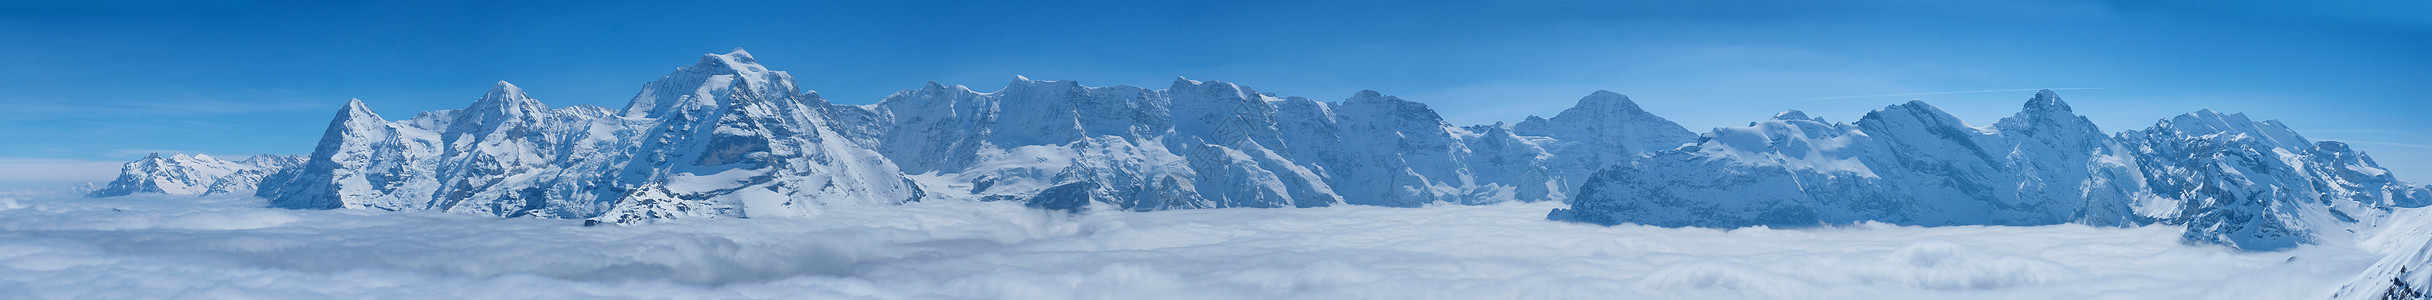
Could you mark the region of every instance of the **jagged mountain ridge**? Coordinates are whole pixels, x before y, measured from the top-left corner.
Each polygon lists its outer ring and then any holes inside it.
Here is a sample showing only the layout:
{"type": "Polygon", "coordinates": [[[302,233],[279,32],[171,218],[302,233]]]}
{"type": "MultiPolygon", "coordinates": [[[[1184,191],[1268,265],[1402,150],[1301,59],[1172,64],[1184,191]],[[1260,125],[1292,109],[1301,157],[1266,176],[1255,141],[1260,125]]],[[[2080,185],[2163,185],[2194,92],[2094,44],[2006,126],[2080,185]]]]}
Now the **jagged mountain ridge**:
{"type": "MultiPolygon", "coordinates": [[[[815,216],[827,205],[876,205],[929,200],[1019,201],[1040,208],[1149,210],[1225,207],[1288,207],[1563,201],[1573,206],[1549,216],[1560,220],[1681,226],[1807,225],[1867,220],[1921,225],[2089,223],[2101,225],[2190,224],[2189,239],[2263,250],[2308,242],[2337,228],[2368,226],[2392,207],[2421,206],[2432,192],[2397,180],[2343,144],[2305,142],[2275,122],[2166,120],[2154,129],[2106,135],[2047,90],[2030,99],[2020,113],[1989,126],[1976,127],[1920,101],[1891,106],[1851,123],[1833,123],[1792,110],[1762,122],[1697,134],[1642,109],[1620,94],[1598,90],[1559,115],[1507,124],[1452,126],[1426,105],[1367,90],[1335,102],[1271,95],[1232,83],[1179,79],[1165,89],[1084,86],[1076,82],[1019,78],[993,93],[933,83],[866,105],[834,105],[740,50],[712,55],[650,83],[622,110],[583,106],[550,109],[504,81],[463,109],[426,112],[390,122],[355,100],[341,109],[307,163],[264,177],[257,193],[279,208],[421,210],[506,217],[579,218],[622,225],[678,218],[815,216]],[[2226,171],[2270,161],[2269,173],[2226,171]]],[[[2207,119],[2208,111],[2181,118],[2207,119]]]]}
{"type": "Polygon", "coordinates": [[[1853,123],[1829,123],[1792,110],[1746,127],[1716,128],[1694,145],[1664,151],[1602,171],[1587,182],[1571,207],[1548,214],[1551,219],[1604,224],[1632,223],[1663,226],[1734,227],[1762,225],[1797,226],[1873,221],[1910,225],[2044,225],[2076,222],[2097,225],[2186,224],[2185,240],[2270,251],[2328,239],[2347,240],[2353,233],[2374,227],[2394,208],[2424,206],[2432,189],[2400,182],[2365,155],[2336,142],[2311,143],[2276,121],[2254,122],[2241,115],[2204,110],[2164,120],[2147,129],[2106,135],[2050,91],[2041,91],[2016,114],[1985,127],[1974,126],[1921,101],[1885,107],[1853,123]]]}
{"type": "Polygon", "coordinates": [[[810,216],[827,204],[885,204],[936,199],[1022,201],[1033,206],[1058,209],[1104,208],[1134,210],[1228,207],[1305,207],[1349,204],[1395,206],[1565,199],[1592,165],[1685,142],[1694,136],[1677,125],[1645,112],[1616,93],[1598,91],[1561,116],[1516,125],[1452,126],[1425,105],[1365,90],[1337,103],[1276,96],[1231,83],[1180,79],[1161,91],[1128,86],[1090,87],[1073,82],[1020,78],[994,93],[936,84],[897,93],[873,105],[836,105],[798,88],[787,73],[767,69],[742,50],[709,56],[650,83],[620,112],[585,106],[551,109],[504,81],[464,109],[426,112],[405,120],[387,121],[356,100],[340,111],[307,165],[268,180],[259,194],[279,208],[425,210],[505,217],[584,218],[623,225],[671,218],[810,216]],[[1608,145],[1634,150],[1620,155],[1593,150],[1608,145]],[[1614,120],[1607,112],[1634,112],[1633,118],[1614,120]]]}

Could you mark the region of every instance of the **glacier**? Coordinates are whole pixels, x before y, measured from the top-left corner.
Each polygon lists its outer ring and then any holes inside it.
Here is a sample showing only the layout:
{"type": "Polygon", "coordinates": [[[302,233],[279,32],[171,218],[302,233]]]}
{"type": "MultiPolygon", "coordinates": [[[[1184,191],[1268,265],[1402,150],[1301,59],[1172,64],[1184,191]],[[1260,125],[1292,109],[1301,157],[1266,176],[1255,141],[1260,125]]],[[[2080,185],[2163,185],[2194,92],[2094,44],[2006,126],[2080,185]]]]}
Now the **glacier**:
{"type": "Polygon", "coordinates": [[[277,208],[428,211],[502,218],[580,219],[589,225],[723,218],[821,218],[842,207],[883,207],[930,201],[1019,203],[1026,207],[1066,211],[1362,206],[1417,207],[1439,204],[1556,203],[1549,219],[1608,225],[1625,223],[1677,227],[1793,227],[1870,222],[1920,226],[2085,224],[2103,226],[2182,225],[2184,240],[2252,250],[2273,250],[2356,237],[2386,222],[2395,209],[2427,205],[2432,189],[2398,180],[2364,154],[2337,142],[2305,140],[2283,124],[2205,110],[2162,120],[2149,128],[2110,134],[2096,127],[2050,91],[2039,91],[2014,115],[1985,126],[1972,125],[1921,100],[1890,106],[1843,124],[1789,110],[1750,125],[1695,132],[1647,111],[1622,94],[1596,90],[1557,115],[1484,125],[1452,125],[1426,104],[1367,90],[1335,102],[1275,95],[1230,82],[1178,78],[1162,89],[1017,78],[994,92],[932,82],[867,105],[835,105],[739,49],[709,55],[646,84],[622,110],[592,106],[550,107],[503,80],[463,109],[423,112],[391,121],[356,99],[340,107],[312,154],[255,165],[173,157],[129,169],[101,195],[239,193],[249,190],[277,208]]]}

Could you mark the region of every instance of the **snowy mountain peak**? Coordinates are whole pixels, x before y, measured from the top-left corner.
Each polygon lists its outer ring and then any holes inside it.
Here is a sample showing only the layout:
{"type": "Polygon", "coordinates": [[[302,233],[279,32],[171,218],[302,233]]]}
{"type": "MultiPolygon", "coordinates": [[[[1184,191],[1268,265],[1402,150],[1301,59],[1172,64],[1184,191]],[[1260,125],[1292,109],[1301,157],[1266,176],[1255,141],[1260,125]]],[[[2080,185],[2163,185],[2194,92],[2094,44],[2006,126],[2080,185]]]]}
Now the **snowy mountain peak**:
{"type": "Polygon", "coordinates": [[[1902,124],[1922,124],[1973,128],[1964,121],[1938,107],[1921,100],[1912,100],[1902,104],[1890,106],[1870,112],[1860,119],[1859,124],[1875,124],[1880,125],[1887,122],[1902,124]]]}
{"type": "Polygon", "coordinates": [[[736,48],[727,54],[704,54],[699,62],[690,67],[701,70],[732,70],[726,73],[749,73],[768,72],[769,70],[758,63],[754,57],[742,48],[736,48]]]}
{"type": "Polygon", "coordinates": [[[648,84],[629,102],[622,115],[631,118],[658,117],[671,113],[696,114],[691,117],[704,117],[707,110],[727,107],[729,102],[741,100],[762,101],[811,100],[818,102],[815,93],[807,93],[798,89],[790,75],[782,71],[772,71],[760,65],[749,54],[739,50],[726,54],[705,54],[699,63],[681,68],[648,84]]]}
{"type": "Polygon", "coordinates": [[[524,91],[519,87],[507,81],[502,80],[495,82],[483,98],[488,99],[520,98],[524,96],[524,91]]]}
{"type": "Polygon", "coordinates": [[[2156,124],[2156,129],[2166,129],[2175,131],[2191,136],[2201,136],[2218,134],[2247,135],[2273,148],[2300,149],[2310,147],[2312,143],[2277,121],[2255,122],[2242,113],[2223,113],[2209,109],[2204,109],[2198,111],[2180,115],[2156,124]]]}
{"type": "Polygon", "coordinates": [[[1606,90],[1598,90],[1582,98],[1575,104],[1574,109],[1585,108],[1594,111],[1644,111],[1626,95],[1606,90]]]}
{"type": "Polygon", "coordinates": [[[1810,117],[1802,111],[1793,109],[1791,110],[1786,110],[1778,113],[1771,119],[1776,120],[1792,120],[1811,121],[1824,122],[1819,118],[1814,118],[1810,117]]]}
{"type": "Polygon", "coordinates": [[[2071,145],[2078,145],[2094,142],[2082,140],[2097,139],[2094,135],[2101,135],[2100,130],[2089,120],[2074,113],[2070,106],[2057,95],[2049,90],[2040,90],[2035,96],[2024,103],[2020,112],[1996,122],[1995,127],[2005,131],[2011,131],[2028,135],[2042,135],[2046,132],[2053,132],[2060,135],[2076,141],[2071,145]]]}
{"type": "Polygon", "coordinates": [[[1360,99],[1379,98],[1383,97],[1382,93],[1372,90],[1362,90],[1355,93],[1352,97],[1352,99],[1360,99]]]}
{"type": "Polygon", "coordinates": [[[1025,76],[1016,74],[1014,80],[1017,82],[1022,82],[1033,81],[1025,76]]]}
{"type": "Polygon", "coordinates": [[[343,122],[349,120],[367,119],[368,120],[380,120],[380,117],[358,98],[350,98],[348,103],[338,112],[338,116],[334,123],[343,122]]]}
{"type": "Polygon", "coordinates": [[[1257,91],[1228,82],[1211,80],[1207,81],[1193,80],[1179,77],[1168,89],[1168,93],[1175,94],[1178,99],[1185,98],[1191,98],[1182,95],[1190,95],[1211,96],[1216,99],[1259,99],[1257,91]]]}
{"type": "Polygon", "coordinates": [[[522,89],[506,81],[498,81],[480,98],[467,108],[470,111],[485,113],[512,113],[519,110],[539,110],[546,109],[539,102],[528,97],[522,89]]]}
{"type": "Polygon", "coordinates": [[[2069,105],[2063,101],[2056,93],[2047,89],[2045,90],[2039,90],[2034,97],[2024,104],[2025,111],[2051,111],[2068,112],[2072,111],[2069,105]]]}

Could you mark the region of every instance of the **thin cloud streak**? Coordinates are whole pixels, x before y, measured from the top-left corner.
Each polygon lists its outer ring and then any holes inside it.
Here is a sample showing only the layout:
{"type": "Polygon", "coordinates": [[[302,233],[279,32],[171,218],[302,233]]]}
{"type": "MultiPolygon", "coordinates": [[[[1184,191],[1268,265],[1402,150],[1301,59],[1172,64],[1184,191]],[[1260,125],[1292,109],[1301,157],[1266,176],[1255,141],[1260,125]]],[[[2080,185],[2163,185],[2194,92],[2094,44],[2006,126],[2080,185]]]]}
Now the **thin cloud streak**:
{"type": "Polygon", "coordinates": [[[1985,90],[1957,91],[1924,92],[1845,96],[1820,97],[1768,102],[1766,103],[1785,103],[1830,100],[1893,97],[1914,96],[1943,95],[1987,93],[2012,92],[2020,92],[2046,90],[2060,91],[2065,90],[2100,90],[2105,88],[2057,88],[2031,89],[2007,89],[1985,90]]]}
{"type": "Polygon", "coordinates": [[[2362,144],[2386,146],[2400,147],[2424,149],[2432,149],[2432,145],[2420,144],[2399,143],[2370,141],[2340,141],[2343,142],[2353,144],[2362,144]]]}

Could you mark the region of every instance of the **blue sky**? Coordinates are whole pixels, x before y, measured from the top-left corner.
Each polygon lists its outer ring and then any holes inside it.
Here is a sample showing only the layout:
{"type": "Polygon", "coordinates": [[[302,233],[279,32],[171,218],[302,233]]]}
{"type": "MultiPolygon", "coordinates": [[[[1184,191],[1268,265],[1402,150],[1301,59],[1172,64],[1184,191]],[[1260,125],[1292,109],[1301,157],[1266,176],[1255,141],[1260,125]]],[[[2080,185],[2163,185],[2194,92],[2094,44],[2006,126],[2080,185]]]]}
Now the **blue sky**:
{"type": "Polygon", "coordinates": [[[512,81],[551,105],[623,106],[640,85],[709,53],[742,47],[835,102],[860,104],[932,81],[994,91],[1015,76],[1164,88],[1176,75],[1241,83],[1263,91],[1335,101],[1367,88],[1430,104],[1456,124],[1481,124],[1556,113],[1593,90],[1614,90],[1694,130],[1741,125],[1789,108],[1841,122],[1908,99],[1925,99],[1981,126],[2013,112],[2036,88],[2053,88],[2108,132],[2144,128],[2158,119],[2205,108],[2282,120],[2313,139],[2350,141],[2408,179],[2432,179],[2432,127],[2423,125],[2432,100],[2432,3],[2420,1],[2328,1],[2337,5],[2234,1],[1856,1],[1651,1],[1330,2],[880,3],[433,2],[75,1],[68,3],[0,1],[0,73],[0,181],[20,184],[107,180],[119,162],[158,150],[231,155],[308,153],[331,115],[347,98],[360,98],[390,118],[466,105],[496,80],[512,81]]]}

